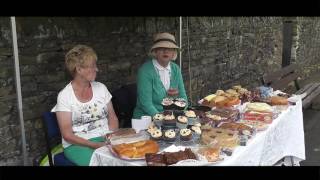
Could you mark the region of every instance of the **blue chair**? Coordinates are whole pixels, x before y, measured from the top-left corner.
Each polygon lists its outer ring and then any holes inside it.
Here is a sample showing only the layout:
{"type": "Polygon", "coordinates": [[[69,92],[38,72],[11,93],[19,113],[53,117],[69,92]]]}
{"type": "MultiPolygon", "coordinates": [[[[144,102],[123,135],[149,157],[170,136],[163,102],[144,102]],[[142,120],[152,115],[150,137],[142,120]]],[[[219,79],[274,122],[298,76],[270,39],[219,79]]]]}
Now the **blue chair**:
{"type": "Polygon", "coordinates": [[[75,166],[75,164],[73,163],[65,157],[63,152],[58,153],[54,155],[54,159],[52,159],[52,148],[57,147],[57,145],[61,144],[61,135],[59,127],[57,121],[56,114],[52,112],[46,112],[42,114],[43,118],[43,121],[45,132],[46,143],[47,153],[49,161],[49,165],[52,166],[75,166]]]}

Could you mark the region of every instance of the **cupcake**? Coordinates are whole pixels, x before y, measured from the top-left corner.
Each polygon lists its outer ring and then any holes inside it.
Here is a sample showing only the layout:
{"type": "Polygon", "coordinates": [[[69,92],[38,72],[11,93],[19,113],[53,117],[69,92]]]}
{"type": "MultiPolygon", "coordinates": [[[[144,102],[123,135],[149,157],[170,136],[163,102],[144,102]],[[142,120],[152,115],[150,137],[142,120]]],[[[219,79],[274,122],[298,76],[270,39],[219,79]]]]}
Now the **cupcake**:
{"type": "Polygon", "coordinates": [[[178,128],[183,129],[187,127],[188,125],[188,118],[185,116],[178,116],[177,120],[176,125],[178,128]]]}
{"type": "Polygon", "coordinates": [[[172,129],[168,129],[170,130],[166,130],[164,134],[164,140],[166,140],[168,142],[174,142],[176,138],[176,132],[172,129]]]}
{"type": "Polygon", "coordinates": [[[175,108],[175,109],[180,110],[184,110],[187,104],[186,100],[182,98],[177,98],[177,100],[176,98],[174,102],[175,108]]]}
{"type": "Polygon", "coordinates": [[[200,136],[202,132],[200,127],[196,126],[192,126],[191,129],[194,133],[195,134],[200,136]]]}
{"type": "Polygon", "coordinates": [[[168,110],[173,108],[174,107],[174,103],[173,105],[174,101],[170,98],[164,98],[162,101],[162,105],[164,110],[168,110]]]}
{"type": "Polygon", "coordinates": [[[197,120],[195,112],[191,110],[188,111],[185,111],[185,115],[188,119],[188,124],[190,125],[194,125],[196,122],[196,118],[197,120]]]}
{"type": "Polygon", "coordinates": [[[152,123],[148,126],[147,132],[150,134],[152,134],[155,130],[159,129],[154,125],[156,124],[152,123]]]}
{"type": "Polygon", "coordinates": [[[173,112],[170,116],[170,114],[165,115],[163,121],[162,125],[163,124],[165,126],[175,126],[176,124],[175,115],[174,117],[173,112]]]}
{"type": "Polygon", "coordinates": [[[164,118],[164,115],[159,113],[158,113],[154,115],[153,117],[153,121],[159,128],[162,124],[162,122],[164,118]]]}
{"type": "Polygon", "coordinates": [[[193,135],[195,140],[199,140],[201,136],[201,134],[202,132],[200,127],[198,126],[192,126],[191,129],[193,131],[193,135]]]}
{"type": "Polygon", "coordinates": [[[189,129],[181,129],[180,132],[180,140],[185,141],[190,141],[192,138],[192,131],[189,129]]]}
{"type": "Polygon", "coordinates": [[[155,130],[150,134],[152,139],[157,140],[161,140],[162,136],[162,131],[158,129],[155,130]]]}

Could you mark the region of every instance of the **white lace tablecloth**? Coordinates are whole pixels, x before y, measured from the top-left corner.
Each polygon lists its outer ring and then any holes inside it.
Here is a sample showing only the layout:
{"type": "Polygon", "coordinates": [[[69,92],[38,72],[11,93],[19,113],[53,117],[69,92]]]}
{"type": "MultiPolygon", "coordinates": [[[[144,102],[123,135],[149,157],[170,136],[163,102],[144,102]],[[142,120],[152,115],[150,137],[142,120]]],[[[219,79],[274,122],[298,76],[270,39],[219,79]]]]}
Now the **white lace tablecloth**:
{"type": "MultiPolygon", "coordinates": [[[[305,160],[305,147],[303,123],[302,104],[300,96],[296,96],[296,105],[290,107],[279,115],[269,126],[267,130],[257,133],[253,138],[249,140],[246,146],[238,146],[233,152],[232,156],[228,156],[222,161],[208,165],[223,166],[271,166],[284,157],[292,157],[292,158],[294,165],[299,165],[300,160],[305,160]]],[[[141,160],[139,161],[128,161],[119,159],[111,154],[107,147],[102,147],[96,150],[95,150],[91,159],[90,166],[145,166],[146,162],[141,160]]],[[[288,162],[287,158],[286,162],[288,162]]]]}

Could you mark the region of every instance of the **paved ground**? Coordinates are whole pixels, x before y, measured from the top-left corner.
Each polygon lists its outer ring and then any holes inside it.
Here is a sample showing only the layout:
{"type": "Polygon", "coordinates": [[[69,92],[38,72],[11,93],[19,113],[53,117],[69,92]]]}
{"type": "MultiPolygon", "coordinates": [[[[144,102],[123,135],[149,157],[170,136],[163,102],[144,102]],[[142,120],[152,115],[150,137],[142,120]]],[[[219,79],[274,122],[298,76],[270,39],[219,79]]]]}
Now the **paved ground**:
{"type": "MultiPolygon", "coordinates": [[[[306,150],[305,148],[306,156],[306,160],[301,162],[302,167],[303,166],[320,166],[320,96],[314,100],[313,105],[312,107],[308,109],[303,111],[304,120],[305,142],[306,150]]],[[[320,73],[319,73],[312,75],[312,78],[308,79],[309,80],[302,83],[305,84],[312,82],[320,82],[320,73]]]]}
{"type": "Polygon", "coordinates": [[[306,160],[301,162],[302,167],[303,166],[320,166],[320,111],[319,109],[317,110],[309,109],[304,111],[304,128],[305,132],[306,160]]]}

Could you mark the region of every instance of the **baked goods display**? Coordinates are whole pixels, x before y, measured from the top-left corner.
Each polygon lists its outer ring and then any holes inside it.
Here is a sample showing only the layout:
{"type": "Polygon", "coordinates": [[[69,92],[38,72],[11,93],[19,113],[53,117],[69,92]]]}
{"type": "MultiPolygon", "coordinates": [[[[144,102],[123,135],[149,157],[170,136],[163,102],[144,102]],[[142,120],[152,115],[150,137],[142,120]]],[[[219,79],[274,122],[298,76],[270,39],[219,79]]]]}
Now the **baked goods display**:
{"type": "MultiPolygon", "coordinates": [[[[257,131],[263,131],[267,129],[269,124],[282,112],[278,108],[290,108],[291,104],[287,102],[289,97],[268,91],[268,98],[265,98],[266,92],[261,97],[261,87],[251,92],[237,84],[230,89],[225,90],[218,90],[213,94],[208,95],[200,102],[202,106],[194,106],[200,109],[190,107],[185,111],[187,103],[184,99],[175,98],[167,98],[163,99],[162,104],[165,110],[156,114],[152,118],[152,122],[148,127],[146,131],[147,139],[143,137],[132,138],[130,141],[122,140],[108,146],[118,157],[129,160],[145,159],[148,166],[166,166],[175,164],[180,165],[179,161],[190,159],[199,159],[196,161],[191,161],[180,162],[187,166],[190,163],[198,163],[203,160],[207,163],[221,161],[220,155],[224,154],[231,156],[237,146],[245,146],[254,138],[257,131]],[[179,145],[183,149],[190,146],[192,150],[187,148],[183,151],[179,151],[171,147],[171,145],[179,145]],[[170,145],[170,152],[157,153],[170,145]]],[[[116,132],[108,134],[107,137],[111,137],[126,138],[137,133],[132,129],[123,129],[116,132]]]]}
{"type": "Polygon", "coordinates": [[[143,140],[145,141],[140,141],[132,143],[127,143],[129,144],[124,143],[122,144],[114,145],[111,147],[112,149],[119,157],[124,158],[144,158],[146,153],[156,153],[159,151],[159,147],[158,143],[152,140],[143,140]]]}
{"type": "Polygon", "coordinates": [[[232,149],[234,148],[238,145],[239,139],[237,132],[226,129],[218,128],[210,128],[212,129],[207,129],[202,132],[201,139],[201,143],[205,145],[213,145],[218,143],[221,147],[232,149]]]}

